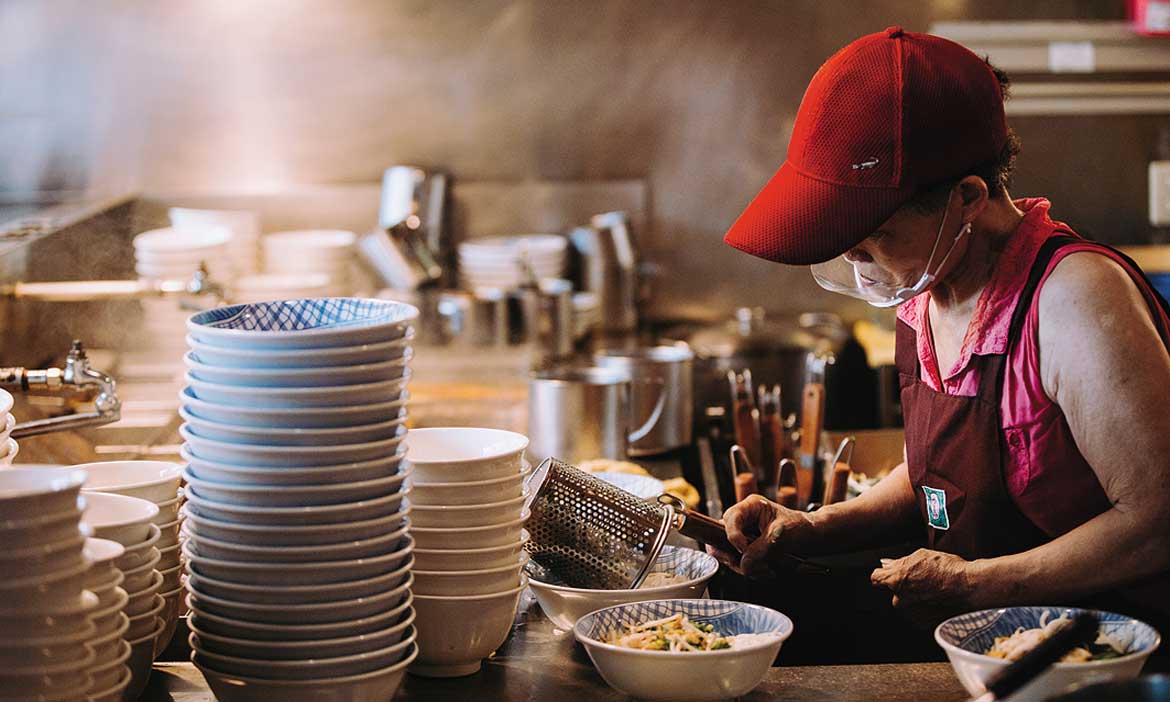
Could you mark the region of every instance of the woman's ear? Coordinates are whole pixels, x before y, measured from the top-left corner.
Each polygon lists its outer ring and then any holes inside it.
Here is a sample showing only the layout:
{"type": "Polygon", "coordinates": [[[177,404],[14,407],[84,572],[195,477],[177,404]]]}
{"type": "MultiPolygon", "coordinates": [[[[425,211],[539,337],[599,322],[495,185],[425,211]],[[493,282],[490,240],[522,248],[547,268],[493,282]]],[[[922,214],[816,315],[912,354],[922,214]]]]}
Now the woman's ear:
{"type": "Polygon", "coordinates": [[[967,223],[976,219],[989,202],[989,191],[986,183],[982,178],[972,175],[962,179],[957,186],[961,196],[962,220],[967,223]]]}

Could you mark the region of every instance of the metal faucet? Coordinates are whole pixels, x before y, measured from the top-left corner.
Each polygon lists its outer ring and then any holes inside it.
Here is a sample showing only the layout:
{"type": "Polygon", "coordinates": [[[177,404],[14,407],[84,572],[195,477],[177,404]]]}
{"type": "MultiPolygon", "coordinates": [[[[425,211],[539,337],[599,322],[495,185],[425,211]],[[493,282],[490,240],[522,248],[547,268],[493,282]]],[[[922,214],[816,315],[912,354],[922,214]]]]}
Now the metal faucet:
{"type": "MultiPolygon", "coordinates": [[[[29,299],[47,302],[78,302],[138,299],[179,295],[211,295],[217,306],[226,300],[224,288],[210,278],[205,265],[201,265],[190,280],[157,280],[144,278],[136,280],[33,282],[19,282],[0,286],[0,296],[16,299],[29,299]]],[[[185,300],[180,300],[180,306],[186,309],[203,309],[185,300]]]]}
{"type": "Polygon", "coordinates": [[[53,432],[107,424],[120,420],[121,402],[116,393],[116,381],[107,374],[90,367],[88,358],[80,340],[74,340],[67,356],[64,368],[51,368],[40,370],[30,370],[22,367],[0,368],[0,388],[16,393],[26,393],[30,391],[87,393],[97,390],[93,411],[29,421],[17,424],[10,435],[16,439],[53,432]]]}

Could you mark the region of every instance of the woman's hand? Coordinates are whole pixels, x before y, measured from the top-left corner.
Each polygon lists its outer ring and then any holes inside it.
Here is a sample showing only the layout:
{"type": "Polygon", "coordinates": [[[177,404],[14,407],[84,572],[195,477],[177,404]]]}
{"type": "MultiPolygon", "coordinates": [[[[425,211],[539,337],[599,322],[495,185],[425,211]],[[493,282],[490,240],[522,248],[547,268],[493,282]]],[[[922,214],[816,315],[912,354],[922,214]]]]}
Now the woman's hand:
{"type": "Polygon", "coordinates": [[[752,495],[727,510],[723,517],[729,541],[740,553],[727,553],[709,546],[707,550],[723,564],[744,575],[761,575],[769,572],[769,566],[780,558],[782,554],[801,547],[808,539],[811,528],[811,521],[807,513],[786,508],[757,495],[752,495]]]}
{"type": "Polygon", "coordinates": [[[871,582],[876,586],[885,587],[893,592],[893,607],[908,610],[914,618],[933,623],[938,619],[973,608],[974,582],[974,564],[956,555],[927,549],[919,549],[908,556],[896,560],[882,559],[881,566],[871,574],[871,582]]]}

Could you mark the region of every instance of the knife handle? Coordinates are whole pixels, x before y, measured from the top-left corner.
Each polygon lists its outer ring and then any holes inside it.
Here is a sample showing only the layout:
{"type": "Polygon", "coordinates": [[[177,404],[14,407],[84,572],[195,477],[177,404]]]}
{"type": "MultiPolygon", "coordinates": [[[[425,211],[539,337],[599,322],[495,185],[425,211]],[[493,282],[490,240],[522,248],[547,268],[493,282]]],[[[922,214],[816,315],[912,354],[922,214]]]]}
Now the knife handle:
{"type": "Polygon", "coordinates": [[[741,502],[751,495],[756,493],[756,478],[750,473],[740,473],[736,476],[734,486],[736,503],[741,502]]]}
{"type": "Polygon", "coordinates": [[[804,387],[802,409],[800,447],[801,453],[816,456],[819,450],[820,436],[823,426],[823,421],[825,390],[824,386],[819,384],[809,384],[804,387]]]}
{"type": "Polygon", "coordinates": [[[844,501],[847,497],[848,481],[851,471],[849,465],[844,463],[837,463],[832,473],[826,486],[824,498],[821,504],[826,505],[844,501]]]}

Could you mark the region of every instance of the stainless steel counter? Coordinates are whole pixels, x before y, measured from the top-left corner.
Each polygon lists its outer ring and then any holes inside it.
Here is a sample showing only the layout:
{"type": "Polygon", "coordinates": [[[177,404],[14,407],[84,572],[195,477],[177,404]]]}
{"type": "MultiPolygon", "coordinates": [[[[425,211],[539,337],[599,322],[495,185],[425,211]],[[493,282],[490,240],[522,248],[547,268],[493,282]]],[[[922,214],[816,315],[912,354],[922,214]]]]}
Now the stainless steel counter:
{"type": "MultiPolygon", "coordinates": [[[[474,676],[442,680],[407,676],[395,700],[444,702],[474,698],[483,702],[510,702],[524,700],[556,700],[560,702],[631,699],[609,687],[596,672],[583,648],[576,643],[570,633],[557,630],[543,614],[527,592],[510,639],[474,676]]],[[[743,700],[878,702],[927,699],[937,702],[966,699],[965,694],[948,663],[914,663],[910,664],[773,667],[762,684],[743,700]]],[[[158,663],[142,702],[211,702],[213,698],[201,674],[190,663],[158,663]]]]}

